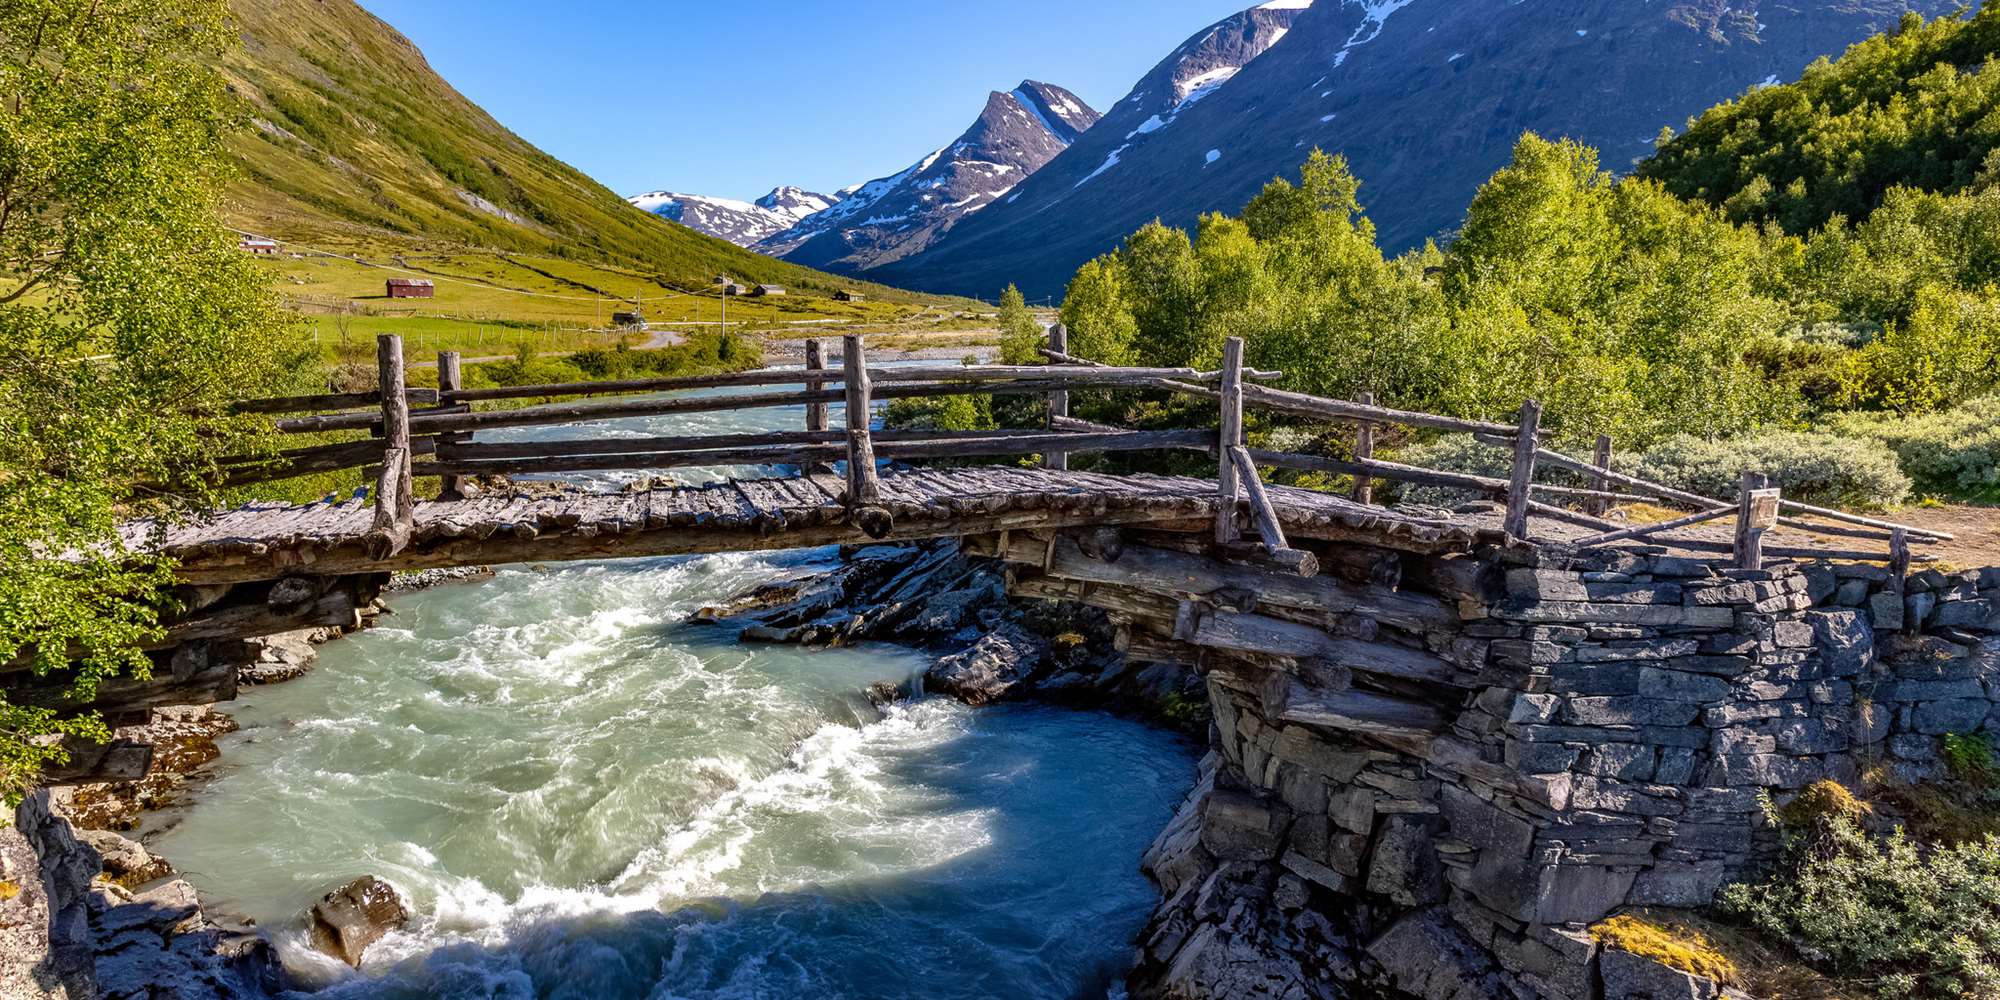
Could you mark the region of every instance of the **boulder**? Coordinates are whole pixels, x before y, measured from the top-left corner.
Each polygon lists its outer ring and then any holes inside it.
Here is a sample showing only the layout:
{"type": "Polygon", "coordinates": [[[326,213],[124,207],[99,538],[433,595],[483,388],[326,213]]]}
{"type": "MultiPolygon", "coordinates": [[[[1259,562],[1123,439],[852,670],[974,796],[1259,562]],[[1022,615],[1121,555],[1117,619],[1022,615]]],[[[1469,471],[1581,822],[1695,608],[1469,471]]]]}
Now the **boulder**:
{"type": "Polygon", "coordinates": [[[358,969],[365,949],[390,931],[404,926],[410,918],[410,912],[393,886],[375,876],[365,876],[326,895],[309,913],[310,937],[315,948],[358,969]]]}
{"type": "Polygon", "coordinates": [[[1214,857],[1226,860],[1263,861],[1276,858],[1284,844],[1291,820],[1290,809],[1279,803],[1236,789],[1215,788],[1202,805],[1201,842],[1214,857]]]}
{"type": "Polygon", "coordinates": [[[1405,915],[1365,946],[1367,953],[1377,961],[1397,995],[1407,995],[1432,1000],[1491,1000],[1519,995],[1504,972],[1496,967],[1490,955],[1473,941],[1440,910],[1434,908],[1405,915]]]}
{"type": "Polygon", "coordinates": [[[77,830],[79,840],[98,853],[104,874],[117,884],[129,889],[174,873],[174,869],[166,860],[153,855],[141,844],[108,830],[77,830]]]}
{"type": "Polygon", "coordinates": [[[1025,629],[1006,622],[966,649],[938,660],[924,675],[925,690],[948,695],[975,707],[1024,693],[1035,672],[1049,657],[1045,642],[1025,629]]]}
{"type": "Polygon", "coordinates": [[[314,642],[320,629],[307,629],[261,637],[243,644],[247,660],[238,664],[238,682],[244,684],[270,684],[296,679],[310,671],[316,662],[317,652],[314,642]]]}
{"type": "Polygon", "coordinates": [[[1608,947],[1600,954],[1599,967],[1604,989],[1604,1000],[1713,1000],[1722,991],[1715,981],[1672,968],[1646,957],[1608,947]]]}

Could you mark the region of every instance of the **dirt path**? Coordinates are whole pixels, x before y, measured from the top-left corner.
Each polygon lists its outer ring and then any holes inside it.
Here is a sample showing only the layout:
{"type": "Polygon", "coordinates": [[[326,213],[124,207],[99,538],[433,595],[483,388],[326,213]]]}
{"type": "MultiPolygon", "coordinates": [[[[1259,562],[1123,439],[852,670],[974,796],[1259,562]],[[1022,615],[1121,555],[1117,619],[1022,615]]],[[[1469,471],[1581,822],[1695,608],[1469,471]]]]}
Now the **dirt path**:
{"type": "Polygon", "coordinates": [[[1920,546],[1918,551],[1934,554],[1942,561],[1964,569],[2000,566],[2000,507],[1953,505],[1940,507],[1912,507],[1899,510],[1888,516],[1890,520],[1920,528],[1943,531],[1954,536],[1952,541],[1920,546]]]}

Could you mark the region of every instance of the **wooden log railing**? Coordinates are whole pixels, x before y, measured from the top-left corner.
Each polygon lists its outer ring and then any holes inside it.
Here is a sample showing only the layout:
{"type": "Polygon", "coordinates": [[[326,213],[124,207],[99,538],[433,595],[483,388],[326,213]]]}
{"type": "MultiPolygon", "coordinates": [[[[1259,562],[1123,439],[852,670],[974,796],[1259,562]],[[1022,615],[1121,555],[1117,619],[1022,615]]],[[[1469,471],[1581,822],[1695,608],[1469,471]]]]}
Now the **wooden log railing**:
{"type": "Polygon", "coordinates": [[[1044,468],[1064,471],[1076,454],[1166,450],[1202,451],[1217,462],[1216,542],[1234,548],[1248,526],[1267,561],[1310,575],[1317,570],[1310,555],[1291,549],[1260,468],[1294,469],[1351,476],[1350,501],[1370,504],[1377,480],[1465,490],[1502,502],[1502,536],[1511,544],[1530,544],[1534,517],[1589,528],[1586,536],[1541,540],[1584,550],[1622,543],[1657,544],[1730,555],[1737,566],[1756,569],[1768,558],[1827,558],[1881,561],[1907,568],[1913,545],[1952,539],[1949,534],[1790,500],[1750,479],[1732,500],[1711,498],[1613,470],[1610,437],[1599,437],[1591,462],[1573,458],[1542,444],[1540,403],[1527,399],[1512,424],[1387,408],[1365,393],[1356,401],[1328,399],[1262,385],[1283,373],[1250,368],[1240,338],[1225,340],[1221,368],[1111,366],[1070,355],[1067,329],[1057,323],[1049,330],[1048,365],[869,366],[860,334],[843,337],[838,371],[818,340],[807,341],[804,371],[764,369],[704,375],[510,387],[466,388],[457,354],[438,355],[439,389],[407,387],[400,339],[384,335],[378,343],[379,390],[246,401],[233,405],[237,412],[268,414],[283,435],[365,431],[371,437],[224,460],[224,483],[240,485],[351,468],[374,469],[377,513],[370,544],[392,553],[407,543],[414,516],[413,479],[439,476],[445,497],[459,496],[473,477],[733,465],[795,465],[812,475],[845,463],[845,496],[857,514],[880,498],[877,461],[1039,454],[1044,468]],[[805,410],[802,430],[710,435],[475,443],[478,431],[637,417],[797,406],[805,410]],[[877,431],[871,425],[874,402],[966,394],[1041,395],[1049,403],[1046,428],[985,431],[877,431]],[[1140,431],[1078,419],[1069,410],[1075,390],[1166,392],[1216,402],[1216,429],[1140,431]],[[1375,457],[1382,432],[1393,427],[1469,434],[1512,455],[1507,478],[1423,468],[1375,457]],[[1286,417],[1354,425],[1352,456],[1345,458],[1252,448],[1245,434],[1245,413],[1252,408],[1286,417]],[[1885,543],[1886,552],[1766,543],[1766,534],[1779,528],[1885,543]],[[1692,512],[1645,526],[1605,519],[1613,505],[1661,501],[1692,512]],[[1732,540],[1674,535],[1675,531],[1731,517],[1737,522],[1732,540]],[[1584,487],[1536,481],[1550,469],[1582,478],[1584,487]],[[475,410],[472,404],[505,400],[542,400],[512,409],[475,410]],[[707,387],[754,390],[720,397],[672,394],[707,387]],[[844,427],[830,426],[830,404],[845,405],[844,427]],[[579,398],[640,395],[644,398],[583,401],[579,398]]]}

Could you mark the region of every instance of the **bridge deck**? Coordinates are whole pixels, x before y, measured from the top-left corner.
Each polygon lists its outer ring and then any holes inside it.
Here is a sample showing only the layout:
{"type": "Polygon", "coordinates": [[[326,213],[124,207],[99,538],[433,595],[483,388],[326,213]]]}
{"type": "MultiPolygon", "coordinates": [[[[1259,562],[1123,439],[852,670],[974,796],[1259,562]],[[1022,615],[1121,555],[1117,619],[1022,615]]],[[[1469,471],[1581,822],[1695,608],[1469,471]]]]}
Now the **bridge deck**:
{"type": "MultiPolygon", "coordinates": [[[[417,504],[411,542],[405,550],[382,561],[369,556],[365,543],[375,510],[360,499],[299,505],[251,505],[178,526],[137,522],[125,528],[128,545],[164,551],[181,562],[180,577],[193,584],[273,579],[291,572],[338,574],[469,565],[804,547],[873,541],[848,522],[838,476],[812,476],[595,493],[552,490],[417,504]]],[[[1206,479],[984,466],[900,471],[881,477],[881,505],[895,517],[889,539],[911,540],[1019,528],[1183,522],[1192,529],[1214,516],[1218,503],[1216,483],[1206,479]]],[[[1456,550],[1470,546],[1486,526],[1476,518],[1424,518],[1309,490],[1271,486],[1269,497],[1287,531],[1306,538],[1352,539],[1416,551],[1456,550]]]]}

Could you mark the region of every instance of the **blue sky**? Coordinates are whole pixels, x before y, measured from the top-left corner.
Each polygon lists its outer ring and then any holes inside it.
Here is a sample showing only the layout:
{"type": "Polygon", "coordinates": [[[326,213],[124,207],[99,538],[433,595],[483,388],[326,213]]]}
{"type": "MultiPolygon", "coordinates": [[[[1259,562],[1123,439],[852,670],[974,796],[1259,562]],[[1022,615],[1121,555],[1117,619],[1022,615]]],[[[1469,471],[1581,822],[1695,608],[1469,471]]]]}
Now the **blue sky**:
{"type": "Polygon", "coordinates": [[[637,0],[361,0],[362,4],[410,37],[445,78],[513,131],[625,195],[661,188],[748,199],[784,182],[827,191],[898,170],[960,133],[980,111],[987,94],[1034,78],[1069,88],[1101,110],[1122,97],[1137,78],[1189,35],[1255,0],[856,0],[840,3],[791,0],[644,3],[637,0]]]}

